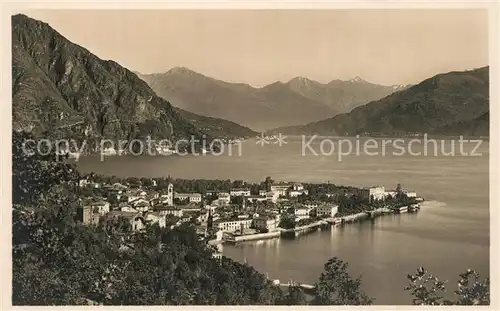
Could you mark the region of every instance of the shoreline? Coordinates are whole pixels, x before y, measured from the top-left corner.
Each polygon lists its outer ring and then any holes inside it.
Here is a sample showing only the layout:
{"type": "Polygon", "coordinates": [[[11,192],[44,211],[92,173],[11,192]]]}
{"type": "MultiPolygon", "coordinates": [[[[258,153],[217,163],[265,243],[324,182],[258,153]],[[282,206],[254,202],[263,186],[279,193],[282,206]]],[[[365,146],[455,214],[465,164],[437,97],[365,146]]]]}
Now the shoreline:
{"type": "MultiPolygon", "coordinates": [[[[301,235],[311,233],[324,228],[328,228],[370,220],[383,216],[390,215],[395,215],[405,213],[414,213],[420,211],[420,204],[410,204],[410,205],[392,209],[384,207],[375,209],[371,211],[367,211],[340,217],[335,217],[327,218],[305,225],[289,229],[278,228],[274,231],[266,233],[261,233],[245,235],[239,235],[217,241],[217,243],[222,245],[227,244],[233,245],[244,242],[265,240],[277,238],[293,239],[301,235]]],[[[210,244],[217,240],[211,240],[207,242],[210,244]]]]}

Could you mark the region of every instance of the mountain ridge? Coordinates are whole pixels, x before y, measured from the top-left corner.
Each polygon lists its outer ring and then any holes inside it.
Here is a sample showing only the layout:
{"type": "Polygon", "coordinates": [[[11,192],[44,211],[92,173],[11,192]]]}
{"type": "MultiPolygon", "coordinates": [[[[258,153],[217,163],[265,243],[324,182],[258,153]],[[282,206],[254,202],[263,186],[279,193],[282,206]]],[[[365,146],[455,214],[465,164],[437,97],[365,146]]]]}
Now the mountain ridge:
{"type": "Polygon", "coordinates": [[[379,99],[395,91],[394,86],[380,86],[363,80],[354,82],[333,80],[326,84],[321,83],[305,77],[295,77],[286,82],[277,81],[261,87],[255,87],[245,83],[239,83],[227,82],[201,74],[186,67],[174,67],[164,73],[138,74],[158,95],[171,100],[174,105],[186,110],[211,117],[222,118],[256,129],[264,130],[279,125],[294,125],[318,120],[327,116],[334,116],[374,99],[379,99]]]}
{"type": "Polygon", "coordinates": [[[488,112],[489,120],[489,66],[465,71],[453,71],[436,75],[427,79],[407,89],[392,94],[382,99],[355,108],[348,113],[340,114],[334,117],[298,126],[280,127],[269,131],[269,133],[308,134],[333,135],[347,136],[363,134],[374,135],[405,135],[419,132],[432,133],[444,132],[454,136],[459,129],[463,130],[465,135],[469,135],[472,128],[481,122],[481,133],[489,133],[488,127],[484,128],[484,119],[478,118],[488,112]]]}
{"type": "MultiPolygon", "coordinates": [[[[184,138],[206,136],[208,141],[213,138],[210,131],[204,132],[182,117],[178,110],[167,100],[160,97],[141,79],[134,73],[112,60],[104,60],[93,54],[87,49],[68,40],[48,24],[31,18],[22,14],[11,16],[12,28],[12,72],[13,128],[32,131],[36,134],[54,137],[128,140],[148,136],[176,141],[184,138]]],[[[226,123],[234,133],[237,125],[227,123],[223,120],[218,120],[218,132],[226,123]]],[[[242,127],[242,132],[248,133],[248,129],[242,127]]],[[[198,120],[204,118],[197,115],[198,120]]],[[[212,119],[206,119],[205,124],[212,119]]]]}

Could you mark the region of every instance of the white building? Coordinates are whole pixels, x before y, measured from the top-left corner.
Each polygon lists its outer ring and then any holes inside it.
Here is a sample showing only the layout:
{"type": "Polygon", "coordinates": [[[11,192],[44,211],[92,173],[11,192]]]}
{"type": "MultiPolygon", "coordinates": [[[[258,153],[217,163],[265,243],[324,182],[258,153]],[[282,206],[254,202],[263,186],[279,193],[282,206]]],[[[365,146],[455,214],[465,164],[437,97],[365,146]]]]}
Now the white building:
{"type": "Polygon", "coordinates": [[[225,192],[222,192],[218,194],[218,200],[222,202],[226,202],[224,203],[229,204],[231,199],[231,195],[230,194],[225,192]]]}
{"type": "Polygon", "coordinates": [[[265,195],[261,195],[257,196],[253,195],[254,196],[250,195],[252,196],[245,196],[245,200],[249,202],[255,203],[256,202],[260,202],[267,201],[267,196],[265,195]]]}
{"type": "Polygon", "coordinates": [[[268,191],[265,189],[260,189],[259,192],[259,196],[266,196],[266,195],[268,191]]]}
{"type": "Polygon", "coordinates": [[[163,228],[164,227],[166,227],[166,218],[163,214],[163,216],[158,212],[148,212],[146,215],[145,219],[148,224],[153,224],[158,223],[159,226],[163,228]]]}
{"type": "Polygon", "coordinates": [[[386,190],[384,194],[384,196],[385,198],[389,196],[393,197],[393,199],[396,195],[398,193],[394,190],[386,190]]]}
{"type": "Polygon", "coordinates": [[[338,211],[338,205],[330,204],[323,204],[325,205],[320,205],[316,207],[316,215],[320,217],[329,217],[334,218],[338,211]]]}
{"type": "Polygon", "coordinates": [[[309,218],[310,217],[310,213],[312,210],[313,209],[303,206],[305,207],[296,207],[294,210],[295,220],[297,221],[303,219],[309,218]]]}
{"type": "Polygon", "coordinates": [[[404,192],[408,198],[413,198],[417,197],[417,193],[414,191],[404,191],[404,192]]]}
{"type": "Polygon", "coordinates": [[[126,204],[122,204],[119,206],[119,210],[125,212],[133,212],[138,213],[138,211],[134,208],[129,205],[130,204],[124,203],[126,204]]]}
{"type": "Polygon", "coordinates": [[[95,202],[91,202],[87,205],[91,206],[91,209],[96,211],[102,216],[103,216],[110,212],[110,203],[105,201],[93,201],[95,202]]]}
{"type": "Polygon", "coordinates": [[[202,199],[202,195],[199,193],[175,193],[173,197],[182,201],[187,200],[191,203],[200,203],[202,199]]]}
{"type": "Polygon", "coordinates": [[[308,208],[313,209],[318,207],[318,203],[314,203],[310,202],[308,203],[304,203],[303,205],[308,208]]]}
{"type": "Polygon", "coordinates": [[[275,203],[277,202],[280,195],[278,191],[268,191],[266,195],[267,201],[269,201],[273,203],[275,203]]]}
{"type": "Polygon", "coordinates": [[[232,190],[231,188],[230,195],[233,196],[250,196],[250,189],[248,188],[233,188],[232,190]]]}
{"type": "Polygon", "coordinates": [[[308,190],[304,189],[298,190],[290,189],[288,192],[288,196],[291,197],[297,197],[303,194],[306,195],[308,195],[308,190]]]}
{"type": "Polygon", "coordinates": [[[225,232],[233,232],[238,230],[243,231],[241,230],[249,229],[251,225],[253,220],[251,219],[239,219],[237,220],[218,220],[216,225],[219,230],[225,232]]]}
{"type": "Polygon", "coordinates": [[[278,192],[278,194],[282,196],[286,196],[287,194],[288,189],[290,189],[290,185],[272,185],[271,187],[271,191],[274,192],[278,192]]]}
{"type": "Polygon", "coordinates": [[[174,206],[158,206],[160,207],[155,207],[154,210],[158,212],[160,216],[172,215],[180,218],[183,216],[183,212],[182,210],[177,208],[174,206]]]}
{"type": "Polygon", "coordinates": [[[365,199],[371,201],[372,199],[377,200],[381,200],[385,198],[385,187],[381,186],[373,186],[375,187],[370,187],[358,189],[357,192],[359,196],[363,199],[365,199]]]}

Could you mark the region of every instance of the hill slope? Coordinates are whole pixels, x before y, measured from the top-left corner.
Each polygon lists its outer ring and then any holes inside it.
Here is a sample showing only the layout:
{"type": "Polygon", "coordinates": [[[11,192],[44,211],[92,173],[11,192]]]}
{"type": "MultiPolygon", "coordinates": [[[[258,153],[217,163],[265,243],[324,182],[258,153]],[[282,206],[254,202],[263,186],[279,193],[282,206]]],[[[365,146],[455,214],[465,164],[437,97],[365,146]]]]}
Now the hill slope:
{"type": "Polygon", "coordinates": [[[144,75],[138,74],[160,96],[170,99],[173,104],[183,109],[204,115],[227,119],[259,130],[263,130],[279,126],[299,124],[309,122],[348,111],[354,107],[385,96],[397,90],[397,87],[380,86],[363,81],[334,81],[324,84],[304,78],[295,78],[286,83],[276,82],[261,88],[257,88],[241,83],[229,83],[208,77],[183,67],[176,67],[165,73],[161,73],[144,75]]]}
{"type": "MultiPolygon", "coordinates": [[[[49,137],[86,139],[91,138],[123,139],[127,140],[149,136],[158,139],[168,138],[174,141],[184,138],[201,137],[206,134],[210,140],[210,131],[204,132],[187,120],[166,100],[156,95],[150,87],[133,73],[115,62],[102,60],[85,49],[69,41],[47,24],[19,14],[12,17],[12,67],[13,129],[30,129],[35,134],[49,137]]],[[[231,124],[233,132],[237,125],[231,124]]],[[[204,122],[212,122],[208,119],[204,122]]]]}
{"type": "Polygon", "coordinates": [[[467,131],[462,135],[469,135],[470,128],[463,126],[489,112],[489,67],[484,67],[472,71],[454,72],[437,75],[405,90],[394,93],[380,100],[355,108],[351,112],[301,126],[278,128],[271,131],[293,134],[348,135],[366,134],[373,135],[402,135],[414,133],[431,133],[443,131],[450,135],[460,135],[460,131],[467,131]]]}

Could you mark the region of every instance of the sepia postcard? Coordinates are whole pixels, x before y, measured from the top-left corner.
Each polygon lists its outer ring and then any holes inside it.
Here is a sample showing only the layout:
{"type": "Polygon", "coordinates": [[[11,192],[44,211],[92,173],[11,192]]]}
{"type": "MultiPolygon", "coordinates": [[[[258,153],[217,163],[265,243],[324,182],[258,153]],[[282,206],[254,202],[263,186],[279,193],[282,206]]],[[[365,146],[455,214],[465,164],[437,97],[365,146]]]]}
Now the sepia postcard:
{"type": "Polygon", "coordinates": [[[498,114],[498,94],[493,85],[498,82],[498,19],[498,7],[493,1],[435,7],[348,6],[291,5],[246,7],[145,5],[59,6],[12,5],[2,15],[9,40],[3,41],[9,58],[3,85],[12,92],[4,99],[4,138],[13,148],[3,148],[9,160],[2,164],[3,218],[7,250],[3,295],[9,308],[23,306],[311,306],[447,306],[499,306],[492,290],[498,277],[494,261],[498,253],[498,191],[498,156],[490,107],[498,114]]]}

